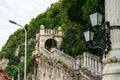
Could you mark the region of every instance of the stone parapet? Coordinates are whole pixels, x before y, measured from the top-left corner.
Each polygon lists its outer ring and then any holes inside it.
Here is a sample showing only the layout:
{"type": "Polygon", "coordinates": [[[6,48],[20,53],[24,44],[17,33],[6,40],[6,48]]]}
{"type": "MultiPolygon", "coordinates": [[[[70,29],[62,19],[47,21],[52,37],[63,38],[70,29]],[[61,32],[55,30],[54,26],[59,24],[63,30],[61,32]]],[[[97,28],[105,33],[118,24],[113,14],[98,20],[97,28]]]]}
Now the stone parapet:
{"type": "Polygon", "coordinates": [[[68,68],[73,69],[74,69],[75,65],[75,59],[74,58],[69,56],[70,55],[64,54],[60,51],[56,49],[55,49],[52,53],[45,49],[41,49],[41,54],[42,52],[44,56],[48,57],[48,58],[53,60],[60,61],[65,64],[68,68]]]}
{"type": "Polygon", "coordinates": [[[43,35],[52,35],[50,34],[54,33],[54,36],[61,36],[59,37],[63,36],[63,31],[62,33],[61,27],[58,27],[58,30],[49,29],[45,29],[44,26],[44,25],[39,26],[42,27],[40,29],[40,33],[38,34],[43,35]]]}
{"type": "Polygon", "coordinates": [[[75,58],[72,57],[64,53],[59,50],[55,49],[52,53],[45,49],[41,49],[41,53],[44,53],[42,54],[50,59],[60,61],[65,64],[66,64],[67,67],[73,70],[77,70],[81,68],[85,69],[91,72],[96,75],[101,75],[102,73],[103,67],[104,65],[101,61],[100,63],[100,58],[97,56],[91,54],[87,52],[84,52],[84,54],[80,56],[78,56],[75,58]]]}

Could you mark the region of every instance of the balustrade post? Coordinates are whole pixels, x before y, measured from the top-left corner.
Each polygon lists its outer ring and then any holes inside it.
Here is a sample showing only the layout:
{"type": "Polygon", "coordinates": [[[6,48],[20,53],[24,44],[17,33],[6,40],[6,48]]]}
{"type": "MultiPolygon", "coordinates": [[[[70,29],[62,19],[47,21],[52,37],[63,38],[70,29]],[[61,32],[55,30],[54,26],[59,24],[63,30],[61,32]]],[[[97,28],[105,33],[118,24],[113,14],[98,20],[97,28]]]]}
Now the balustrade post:
{"type": "Polygon", "coordinates": [[[82,68],[84,65],[84,56],[82,56],[82,68]]]}
{"type": "Polygon", "coordinates": [[[83,67],[86,67],[86,54],[84,52],[84,63],[83,67]]]}
{"type": "Polygon", "coordinates": [[[99,62],[99,73],[101,76],[102,72],[102,64],[103,63],[99,62]]]}
{"type": "Polygon", "coordinates": [[[89,58],[88,54],[87,57],[87,69],[90,70],[89,58]]]}
{"type": "Polygon", "coordinates": [[[90,69],[92,72],[92,58],[90,58],[90,69]]]}
{"type": "Polygon", "coordinates": [[[92,57],[92,72],[94,72],[94,59],[92,57]]]}
{"type": "Polygon", "coordinates": [[[90,59],[92,58],[88,57],[88,69],[91,70],[91,67],[90,64],[91,66],[90,62],[91,64],[90,59]]]}
{"type": "Polygon", "coordinates": [[[93,61],[93,74],[95,71],[95,59],[93,59],[92,63],[93,61]]]}
{"type": "Polygon", "coordinates": [[[82,55],[80,61],[81,59],[81,63],[80,66],[83,67],[84,63],[84,57],[82,55]]]}
{"type": "Polygon", "coordinates": [[[88,58],[86,54],[86,68],[88,68],[88,58]]]}
{"type": "Polygon", "coordinates": [[[97,70],[97,60],[95,58],[95,73],[96,75],[98,71],[97,70]]]}

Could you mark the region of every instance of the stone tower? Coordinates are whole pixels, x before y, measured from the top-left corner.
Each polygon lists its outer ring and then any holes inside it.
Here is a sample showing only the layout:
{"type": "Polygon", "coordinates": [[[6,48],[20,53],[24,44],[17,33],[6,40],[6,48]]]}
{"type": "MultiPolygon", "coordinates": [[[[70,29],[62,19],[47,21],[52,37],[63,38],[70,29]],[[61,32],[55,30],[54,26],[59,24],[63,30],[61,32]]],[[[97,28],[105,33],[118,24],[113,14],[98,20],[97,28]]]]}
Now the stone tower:
{"type": "Polygon", "coordinates": [[[105,64],[105,66],[103,72],[103,79],[101,80],[120,80],[120,7],[119,9],[120,4],[120,0],[105,0],[105,20],[110,22],[110,28],[111,26],[110,30],[110,34],[111,46],[111,51],[109,51],[108,55],[106,57],[103,61],[105,64]]]}
{"type": "Polygon", "coordinates": [[[37,45],[36,48],[37,50],[39,46],[39,50],[42,48],[47,48],[45,47],[50,48],[53,46],[58,49],[59,49],[61,44],[62,40],[63,33],[61,27],[58,27],[58,30],[46,29],[45,29],[44,25],[41,25],[40,28],[40,33],[36,34],[37,45]],[[51,43],[55,42],[54,43],[54,44],[51,43]]]}

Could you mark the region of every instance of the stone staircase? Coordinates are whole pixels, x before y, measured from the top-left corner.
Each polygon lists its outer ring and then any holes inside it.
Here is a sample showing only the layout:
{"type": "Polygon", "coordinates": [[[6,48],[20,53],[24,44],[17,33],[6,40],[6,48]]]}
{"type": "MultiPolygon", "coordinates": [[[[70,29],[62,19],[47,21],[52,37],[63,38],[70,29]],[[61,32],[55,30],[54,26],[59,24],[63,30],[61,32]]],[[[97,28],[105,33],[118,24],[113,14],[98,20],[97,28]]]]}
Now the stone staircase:
{"type": "MultiPolygon", "coordinates": [[[[82,55],[78,56],[75,58],[72,57],[64,53],[59,50],[55,49],[51,52],[45,49],[46,48],[41,48],[40,51],[41,54],[46,57],[48,58],[47,64],[48,63],[49,65],[49,63],[54,65],[63,71],[65,71],[66,72],[68,76],[72,78],[72,80],[101,80],[101,76],[102,70],[104,65],[98,60],[100,60],[99,57],[96,56],[86,52],[82,55]]],[[[37,55],[38,52],[39,54],[39,52],[35,51],[34,50],[33,55],[37,55]]]]}
{"type": "MultiPolygon", "coordinates": [[[[49,61],[48,59],[47,63],[53,65],[54,65],[60,69],[64,71],[68,74],[69,78],[70,76],[72,80],[80,80],[82,78],[79,78],[83,76],[76,70],[72,70],[66,67],[63,67],[62,64],[59,63],[59,64],[55,61],[53,60],[49,61]]],[[[83,78],[82,80],[84,80],[83,78]]],[[[85,80],[86,80],[86,79],[85,78],[85,80]]]]}
{"type": "Polygon", "coordinates": [[[101,75],[103,68],[104,64],[100,62],[100,58],[97,56],[91,54],[87,52],[84,52],[83,55],[80,55],[75,58],[74,58],[70,56],[65,53],[64,53],[59,50],[62,41],[62,37],[64,34],[61,28],[62,27],[58,27],[58,30],[46,29],[45,29],[44,25],[41,25],[40,27],[40,31],[37,35],[36,33],[36,42],[35,51],[33,51],[32,60],[34,64],[34,80],[99,80],[101,79],[101,75]],[[51,51],[46,50],[45,47],[47,47],[51,48],[52,44],[52,33],[54,33],[55,47],[56,47],[59,49],[52,48],[51,51]],[[52,72],[51,70],[52,68],[52,72]]]}

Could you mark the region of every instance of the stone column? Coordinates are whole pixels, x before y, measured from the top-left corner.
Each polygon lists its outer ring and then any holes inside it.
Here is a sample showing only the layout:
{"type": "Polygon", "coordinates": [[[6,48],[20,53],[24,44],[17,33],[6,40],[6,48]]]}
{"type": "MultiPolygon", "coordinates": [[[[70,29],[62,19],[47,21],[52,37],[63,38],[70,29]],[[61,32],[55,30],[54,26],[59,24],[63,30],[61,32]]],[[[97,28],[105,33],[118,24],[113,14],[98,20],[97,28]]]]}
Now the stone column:
{"type": "Polygon", "coordinates": [[[119,9],[120,5],[120,0],[105,0],[105,17],[106,21],[109,21],[110,22],[110,26],[112,26],[111,30],[110,31],[111,48],[111,52],[110,50],[106,57],[103,61],[105,64],[105,66],[103,70],[103,76],[102,80],[120,80],[120,7],[119,9]]]}

